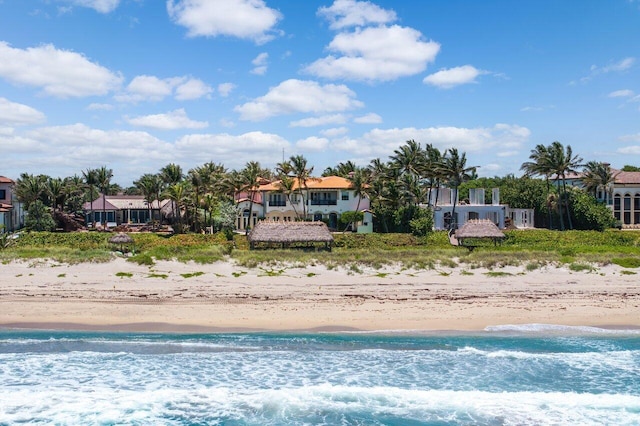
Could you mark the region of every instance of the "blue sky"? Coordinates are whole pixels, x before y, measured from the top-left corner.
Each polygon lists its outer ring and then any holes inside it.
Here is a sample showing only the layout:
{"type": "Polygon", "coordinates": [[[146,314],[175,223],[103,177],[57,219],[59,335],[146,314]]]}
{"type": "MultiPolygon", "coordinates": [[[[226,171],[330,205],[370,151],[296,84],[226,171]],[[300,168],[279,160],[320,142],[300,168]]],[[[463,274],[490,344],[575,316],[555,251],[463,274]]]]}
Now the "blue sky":
{"type": "Polygon", "coordinates": [[[534,146],[559,140],[587,160],[608,161],[616,168],[626,164],[640,165],[640,0],[428,0],[370,0],[0,0],[0,174],[16,179],[22,171],[64,177],[104,164],[114,170],[114,181],[126,186],[144,173],[155,172],[172,161],[187,169],[211,161],[236,170],[252,159],[271,169],[284,156],[304,154],[319,175],[325,167],[349,160],[365,167],[375,157],[385,160],[409,138],[445,149],[454,146],[467,153],[468,165],[480,166],[480,176],[516,174],[534,146]]]}

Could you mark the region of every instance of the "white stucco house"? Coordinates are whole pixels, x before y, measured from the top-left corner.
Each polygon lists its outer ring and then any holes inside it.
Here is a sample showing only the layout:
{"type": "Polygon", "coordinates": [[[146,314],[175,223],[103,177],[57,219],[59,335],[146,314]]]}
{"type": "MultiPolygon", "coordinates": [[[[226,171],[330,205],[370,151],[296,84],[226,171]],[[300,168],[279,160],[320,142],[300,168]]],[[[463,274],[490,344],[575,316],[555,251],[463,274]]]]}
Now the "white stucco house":
{"type": "Polygon", "coordinates": [[[359,232],[372,232],[372,217],[369,211],[370,203],[368,198],[359,199],[354,193],[352,186],[348,179],[336,176],[310,178],[305,185],[301,185],[296,181],[294,185],[294,192],[288,195],[283,190],[279,181],[262,184],[253,195],[245,193],[236,195],[236,203],[238,207],[237,230],[245,230],[248,224],[255,225],[258,220],[281,221],[292,221],[303,219],[318,221],[325,221],[330,229],[339,231],[339,219],[342,213],[357,210],[365,212],[363,222],[357,225],[359,232]],[[253,206],[251,209],[251,201],[253,197],[253,206]]]}
{"type": "Polygon", "coordinates": [[[534,228],[534,209],[512,209],[508,205],[500,203],[500,193],[499,188],[493,188],[491,194],[491,202],[486,204],[484,188],[469,189],[469,199],[459,200],[457,191],[447,188],[441,188],[437,191],[433,189],[430,199],[430,205],[435,206],[434,215],[434,230],[448,230],[453,223],[459,228],[470,219],[485,219],[490,220],[497,225],[499,229],[504,229],[509,225],[519,228],[534,228]],[[453,211],[455,199],[455,214],[453,211]]]}

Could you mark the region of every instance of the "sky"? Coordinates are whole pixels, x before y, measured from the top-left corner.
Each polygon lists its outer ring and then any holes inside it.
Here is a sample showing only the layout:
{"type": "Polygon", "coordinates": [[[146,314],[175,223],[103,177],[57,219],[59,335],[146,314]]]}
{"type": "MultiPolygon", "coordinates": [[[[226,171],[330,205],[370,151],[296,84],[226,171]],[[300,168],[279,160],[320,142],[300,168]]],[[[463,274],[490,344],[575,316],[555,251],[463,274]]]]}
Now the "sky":
{"type": "Polygon", "coordinates": [[[114,171],[113,181],[127,187],[144,173],[155,173],[168,163],[180,164],[185,171],[210,161],[238,170],[251,160],[268,168],[293,155],[305,155],[317,176],[328,167],[350,160],[363,167],[376,157],[385,161],[409,139],[445,150],[453,146],[466,153],[468,166],[478,166],[479,176],[521,175],[520,167],[535,146],[560,141],[586,160],[607,161],[614,167],[640,164],[640,0],[371,0],[0,0],[0,174],[15,179],[23,172],[63,177],[105,165],[114,171]]]}

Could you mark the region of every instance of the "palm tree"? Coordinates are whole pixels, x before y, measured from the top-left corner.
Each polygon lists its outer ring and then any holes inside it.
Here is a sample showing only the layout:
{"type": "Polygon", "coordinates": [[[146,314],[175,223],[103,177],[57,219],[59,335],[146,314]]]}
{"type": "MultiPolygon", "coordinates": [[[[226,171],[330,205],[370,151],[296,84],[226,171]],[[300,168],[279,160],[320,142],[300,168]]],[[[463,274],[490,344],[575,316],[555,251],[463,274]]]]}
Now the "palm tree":
{"type": "Polygon", "coordinates": [[[108,222],[106,215],[106,195],[109,189],[110,185],[112,176],[113,178],[113,173],[111,169],[108,169],[104,166],[103,166],[95,170],[96,184],[102,193],[103,205],[103,214],[102,218],[104,222],[104,226],[106,230],[108,222]]]}
{"type": "Polygon", "coordinates": [[[178,223],[178,228],[177,232],[179,233],[183,232],[182,221],[182,214],[181,214],[187,195],[188,186],[187,182],[183,181],[179,181],[167,187],[164,192],[164,196],[170,199],[177,213],[177,216],[174,216],[174,220],[178,223]]]}
{"type": "Polygon", "coordinates": [[[97,169],[88,169],[82,172],[85,182],[88,187],[89,191],[88,197],[90,202],[90,216],[93,227],[95,228],[95,216],[93,208],[93,202],[95,198],[94,195],[95,188],[98,183],[97,178],[97,169]]]}
{"type": "MultiPolygon", "coordinates": [[[[164,184],[164,188],[167,188],[169,186],[174,185],[183,180],[184,176],[181,166],[177,165],[173,163],[171,163],[160,169],[160,176],[164,184]]],[[[174,221],[178,217],[176,204],[172,201],[172,213],[174,221]]]]}
{"type": "Polygon", "coordinates": [[[249,161],[240,172],[240,178],[242,182],[242,190],[248,192],[250,201],[249,217],[247,226],[244,231],[248,234],[253,225],[251,222],[253,217],[253,208],[255,195],[260,185],[259,179],[262,171],[259,162],[253,161],[249,161]]]}
{"type": "Polygon", "coordinates": [[[452,187],[455,192],[454,202],[451,215],[452,221],[456,221],[451,223],[451,226],[457,226],[456,213],[455,212],[458,195],[458,189],[460,184],[470,179],[470,173],[474,172],[477,167],[466,167],[466,153],[459,154],[457,148],[450,148],[444,162],[444,170],[445,170],[449,186],[452,187]]]}
{"type": "Polygon", "coordinates": [[[608,202],[610,191],[615,178],[609,164],[595,161],[589,161],[584,165],[582,181],[586,191],[593,194],[594,198],[597,198],[598,191],[603,191],[605,194],[605,202],[608,202]]]}
{"type": "Polygon", "coordinates": [[[303,187],[307,194],[306,201],[303,193],[301,192],[303,206],[303,220],[307,220],[307,212],[306,205],[308,201],[309,196],[308,181],[312,179],[313,167],[307,167],[307,160],[304,156],[300,155],[290,156],[290,161],[292,168],[292,170],[298,182],[298,185],[301,190],[303,187]]]}
{"type": "MultiPolygon", "coordinates": [[[[554,172],[551,162],[549,148],[539,143],[531,152],[529,158],[531,161],[523,162],[520,169],[524,171],[524,176],[529,177],[536,176],[544,176],[547,189],[547,197],[550,193],[550,179],[554,172]]],[[[547,207],[549,229],[552,229],[552,210],[547,207]]],[[[564,223],[560,213],[562,228],[564,223]]]]}
{"type": "Polygon", "coordinates": [[[443,156],[439,149],[435,147],[431,144],[427,144],[425,148],[425,160],[422,166],[421,174],[428,181],[427,202],[430,206],[433,198],[433,203],[432,208],[435,209],[437,205],[440,183],[443,176],[443,156]],[[435,198],[432,196],[432,192],[435,187],[436,191],[435,198]]]}
{"type": "Polygon", "coordinates": [[[193,228],[196,233],[199,231],[198,216],[198,208],[200,204],[200,193],[204,185],[203,182],[203,177],[200,172],[198,168],[193,169],[189,170],[188,174],[188,178],[192,188],[194,192],[192,202],[194,210],[193,213],[193,221],[194,219],[193,228]]]}
{"type": "MultiPolygon", "coordinates": [[[[577,155],[573,155],[572,149],[570,145],[567,145],[566,150],[560,142],[554,141],[548,148],[550,165],[556,177],[556,183],[560,178],[562,182],[562,196],[560,200],[560,209],[563,203],[566,203],[566,209],[569,226],[569,229],[573,229],[572,221],[571,217],[566,188],[566,175],[570,173],[576,173],[577,169],[581,164],[582,158],[577,155]]],[[[562,226],[564,230],[562,219],[562,210],[560,210],[560,214],[562,226]]]]}
{"type": "MultiPolygon", "coordinates": [[[[353,172],[346,177],[346,178],[350,183],[355,196],[358,197],[358,200],[356,208],[356,212],[359,212],[360,203],[363,198],[369,198],[369,183],[370,175],[367,169],[360,168],[356,168],[353,172]]],[[[354,224],[350,223],[347,227],[354,224]]]]}
{"type": "Polygon", "coordinates": [[[46,176],[40,175],[36,176],[31,174],[22,173],[19,179],[16,180],[15,187],[15,192],[18,200],[22,202],[27,211],[32,203],[39,199],[41,195],[45,192],[46,176]]]}
{"type": "Polygon", "coordinates": [[[295,184],[296,180],[292,177],[285,174],[282,174],[277,185],[279,188],[285,195],[287,199],[293,208],[296,219],[300,219],[295,204],[292,200],[292,195],[296,192],[296,188],[295,184]]]}
{"type": "Polygon", "coordinates": [[[65,195],[63,182],[61,178],[49,178],[46,183],[46,189],[45,191],[49,197],[51,202],[51,206],[54,212],[58,211],[58,206],[62,211],[65,201],[65,195]]]}
{"type": "Polygon", "coordinates": [[[152,213],[152,206],[154,201],[159,201],[162,190],[162,181],[159,175],[146,173],[141,178],[134,182],[134,185],[139,188],[143,195],[144,199],[147,204],[148,208],[149,219],[152,224],[152,227],[155,229],[152,213]]]}
{"type": "Polygon", "coordinates": [[[390,157],[392,162],[399,168],[402,174],[406,173],[418,176],[420,176],[420,172],[423,168],[423,165],[425,161],[425,151],[422,149],[420,144],[414,140],[408,140],[406,143],[394,151],[394,155],[390,157]]]}
{"type": "Polygon", "coordinates": [[[63,182],[66,204],[65,209],[69,212],[74,213],[82,210],[82,205],[83,201],[82,198],[84,191],[84,183],[83,178],[77,175],[75,175],[70,177],[66,177],[63,182]]]}

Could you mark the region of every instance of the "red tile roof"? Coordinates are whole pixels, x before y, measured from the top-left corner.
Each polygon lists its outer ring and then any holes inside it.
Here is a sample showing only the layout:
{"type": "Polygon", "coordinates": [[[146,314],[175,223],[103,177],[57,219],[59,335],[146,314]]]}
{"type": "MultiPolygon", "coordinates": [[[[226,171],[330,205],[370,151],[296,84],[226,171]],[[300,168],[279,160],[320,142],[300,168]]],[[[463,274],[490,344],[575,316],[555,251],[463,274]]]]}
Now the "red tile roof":
{"type": "Polygon", "coordinates": [[[0,183],[15,183],[14,181],[4,176],[0,176],[0,183]]]}

